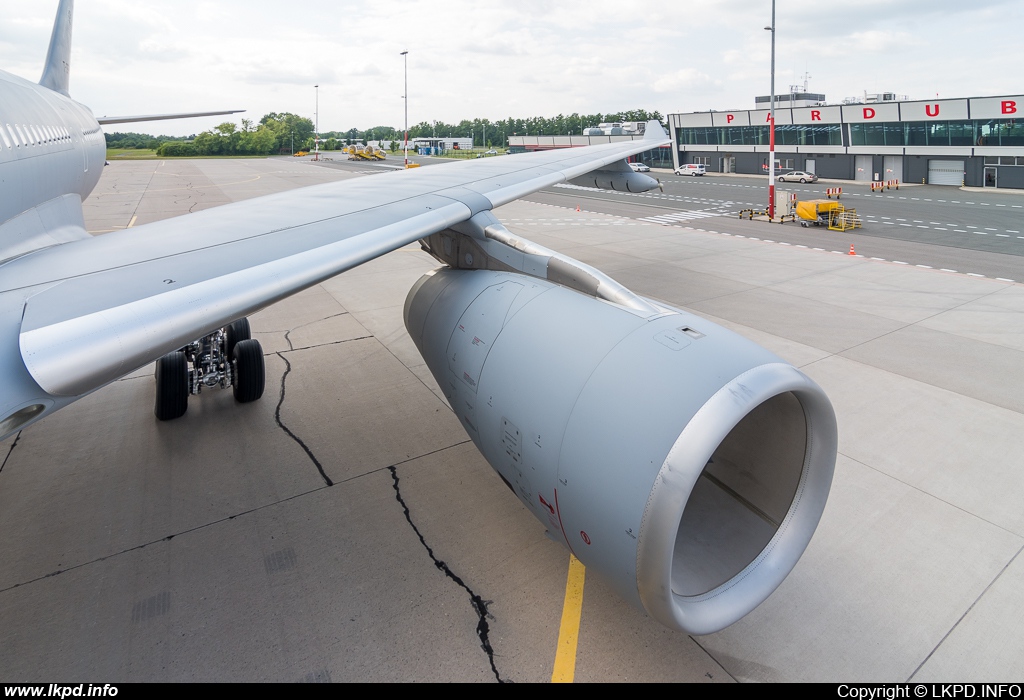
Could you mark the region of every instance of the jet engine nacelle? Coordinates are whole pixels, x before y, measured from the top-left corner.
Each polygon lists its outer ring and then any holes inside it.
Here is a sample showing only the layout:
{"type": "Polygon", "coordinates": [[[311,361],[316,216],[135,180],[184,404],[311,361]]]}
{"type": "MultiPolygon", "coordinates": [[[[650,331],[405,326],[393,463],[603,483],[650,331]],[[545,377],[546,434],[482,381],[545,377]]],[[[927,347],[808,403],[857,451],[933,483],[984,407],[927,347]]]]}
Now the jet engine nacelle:
{"type": "Polygon", "coordinates": [[[673,309],[650,315],[596,299],[549,282],[513,273],[443,269],[421,277],[408,295],[404,311],[407,328],[461,423],[486,459],[534,515],[588,567],[604,576],[624,597],[667,626],[701,635],[722,629],[757,607],[782,582],[806,548],[825,506],[836,458],[837,436],[834,411],[822,390],[800,371],[746,339],[698,317],[673,309]]]}
{"type": "Polygon", "coordinates": [[[572,184],[609,190],[638,193],[646,192],[661,187],[660,183],[656,178],[628,170],[595,170],[583,176],[569,180],[572,184]]]}

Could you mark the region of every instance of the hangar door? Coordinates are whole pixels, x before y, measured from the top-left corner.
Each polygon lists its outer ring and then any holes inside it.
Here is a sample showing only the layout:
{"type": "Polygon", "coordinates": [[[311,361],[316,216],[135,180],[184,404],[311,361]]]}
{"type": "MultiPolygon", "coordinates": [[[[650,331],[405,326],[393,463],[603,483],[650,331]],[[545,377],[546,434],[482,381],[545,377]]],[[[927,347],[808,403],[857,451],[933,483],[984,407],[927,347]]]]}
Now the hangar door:
{"type": "Polygon", "coordinates": [[[964,177],[964,161],[938,160],[929,160],[928,165],[928,183],[938,185],[947,185],[962,186],[964,177]]]}
{"type": "Polygon", "coordinates": [[[883,174],[882,179],[887,181],[894,179],[903,182],[903,156],[884,156],[883,161],[883,174]]]}

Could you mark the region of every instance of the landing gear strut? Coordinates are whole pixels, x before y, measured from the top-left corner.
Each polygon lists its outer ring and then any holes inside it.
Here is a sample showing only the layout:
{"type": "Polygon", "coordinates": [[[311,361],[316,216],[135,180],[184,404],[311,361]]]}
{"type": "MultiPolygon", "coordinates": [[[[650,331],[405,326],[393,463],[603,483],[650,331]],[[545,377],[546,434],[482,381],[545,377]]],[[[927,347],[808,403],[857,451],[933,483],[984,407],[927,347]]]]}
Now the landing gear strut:
{"type": "Polygon", "coordinates": [[[232,388],[236,402],[247,403],[260,399],[265,389],[265,366],[261,344],[252,338],[248,320],[243,318],[159,359],[156,364],[156,392],[155,415],[161,421],[179,418],[186,412],[189,394],[199,395],[203,388],[232,388]]]}

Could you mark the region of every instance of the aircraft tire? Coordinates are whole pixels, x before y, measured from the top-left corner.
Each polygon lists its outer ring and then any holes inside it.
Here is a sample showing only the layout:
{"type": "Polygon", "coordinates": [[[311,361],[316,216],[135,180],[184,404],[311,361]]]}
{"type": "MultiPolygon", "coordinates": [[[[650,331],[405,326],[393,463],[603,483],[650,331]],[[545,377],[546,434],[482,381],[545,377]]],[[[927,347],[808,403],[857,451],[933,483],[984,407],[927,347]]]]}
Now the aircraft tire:
{"type": "Polygon", "coordinates": [[[233,358],[233,353],[235,345],[239,342],[245,340],[249,340],[251,336],[250,326],[246,316],[233,322],[226,327],[226,357],[233,358]]]}
{"type": "Polygon", "coordinates": [[[235,371],[235,376],[233,384],[233,393],[236,400],[240,403],[246,403],[258,400],[262,396],[265,386],[265,366],[262,348],[258,340],[247,339],[238,341],[233,350],[233,360],[235,371]]]}
{"type": "Polygon", "coordinates": [[[179,418],[186,413],[189,393],[188,379],[189,381],[188,364],[184,351],[176,351],[163,356],[157,361],[155,370],[156,388],[155,414],[158,420],[165,421],[179,418]]]}

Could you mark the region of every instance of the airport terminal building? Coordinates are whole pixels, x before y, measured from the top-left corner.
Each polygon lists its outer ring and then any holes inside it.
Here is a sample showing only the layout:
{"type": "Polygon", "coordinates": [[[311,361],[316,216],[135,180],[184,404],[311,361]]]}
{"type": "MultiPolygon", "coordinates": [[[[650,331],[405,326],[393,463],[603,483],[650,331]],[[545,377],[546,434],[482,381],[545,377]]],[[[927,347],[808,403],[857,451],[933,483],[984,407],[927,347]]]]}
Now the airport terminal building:
{"type": "MultiPolygon", "coordinates": [[[[861,181],[898,179],[902,182],[1011,188],[1024,188],[1024,95],[918,101],[882,101],[836,105],[787,106],[777,102],[775,124],[776,160],[780,169],[813,171],[820,177],[861,181]]],[[[703,163],[709,172],[767,173],[769,140],[768,108],[751,110],[715,111],[668,115],[673,144],[673,168],[688,163],[703,163]]]]}

